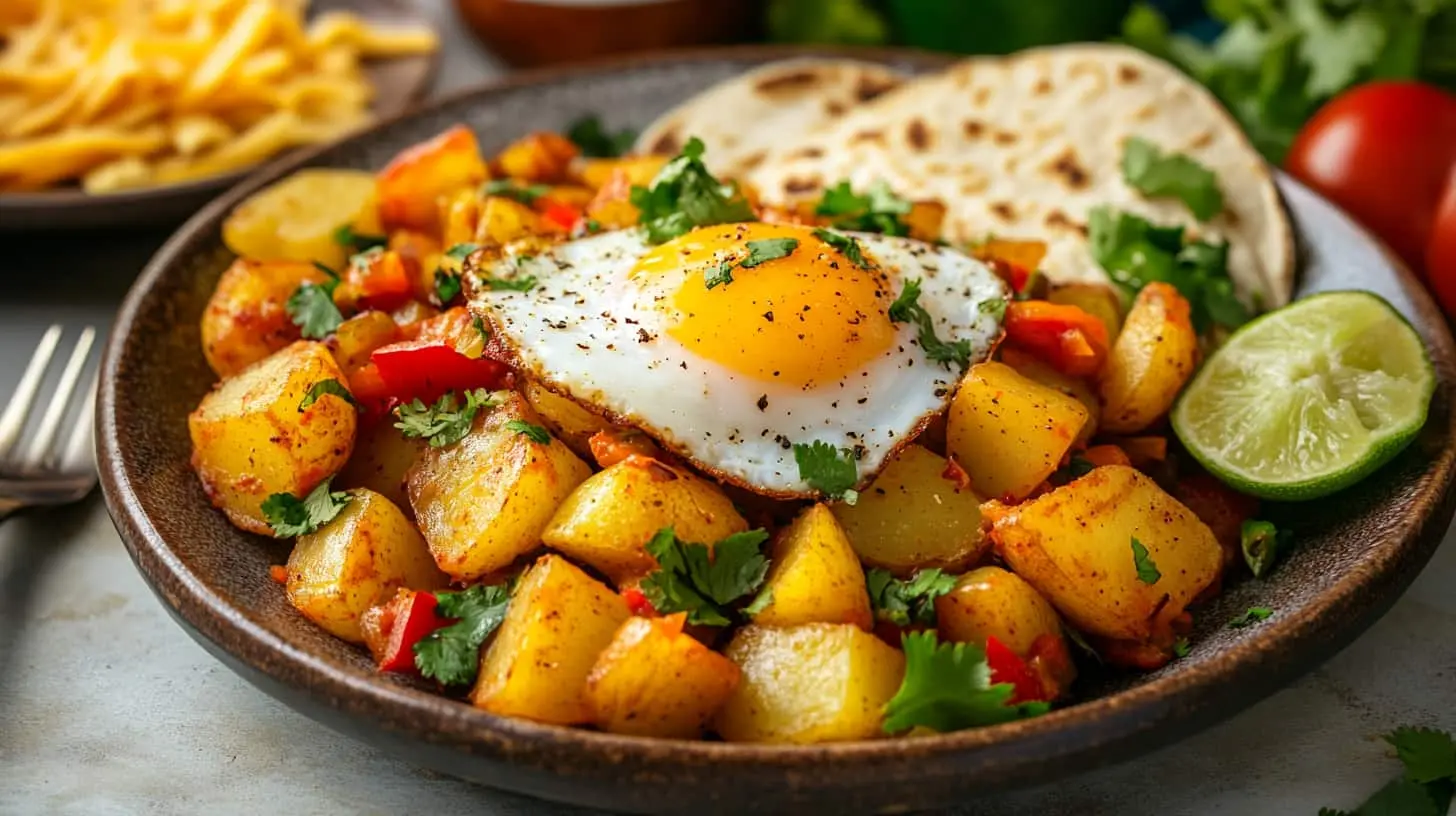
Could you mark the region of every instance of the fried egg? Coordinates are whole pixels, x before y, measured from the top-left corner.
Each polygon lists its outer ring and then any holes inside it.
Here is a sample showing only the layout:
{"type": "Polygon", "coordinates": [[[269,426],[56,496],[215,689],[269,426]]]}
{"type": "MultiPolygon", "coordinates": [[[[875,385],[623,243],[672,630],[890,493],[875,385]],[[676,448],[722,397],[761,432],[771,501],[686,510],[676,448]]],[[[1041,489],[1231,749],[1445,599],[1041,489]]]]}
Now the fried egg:
{"type": "Polygon", "coordinates": [[[533,380],[619,422],[640,428],[665,447],[722,480],[780,499],[819,496],[819,492],[799,471],[793,447],[822,442],[853,457],[861,486],[948,404],[963,372],[957,362],[936,362],[922,346],[917,320],[891,320],[891,307],[910,281],[919,281],[919,301],[939,342],[965,341],[972,364],[987,357],[999,335],[1007,288],[987,266],[948,247],[870,233],[834,233],[796,225],[753,222],[699,228],[654,247],[639,229],[604,233],[544,249],[508,247],[491,258],[473,257],[466,274],[472,309],[490,325],[492,351],[533,380]]]}

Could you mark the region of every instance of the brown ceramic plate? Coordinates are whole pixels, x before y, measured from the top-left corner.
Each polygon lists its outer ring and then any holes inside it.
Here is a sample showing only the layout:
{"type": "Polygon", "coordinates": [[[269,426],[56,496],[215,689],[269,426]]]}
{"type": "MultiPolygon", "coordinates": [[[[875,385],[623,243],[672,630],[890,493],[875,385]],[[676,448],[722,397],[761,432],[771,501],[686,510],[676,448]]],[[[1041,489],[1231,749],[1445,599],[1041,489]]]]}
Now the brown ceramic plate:
{"type": "MultiPolygon", "coordinates": [[[[286,544],[238,532],[210,507],[191,471],[185,416],[214,381],[199,350],[198,315],[230,255],[220,241],[220,221],[244,196],[306,165],[378,168],[398,149],[462,121],[473,127],[487,152],[532,129],[558,129],[578,115],[601,111],[612,126],[639,124],[698,89],[766,60],[800,52],[769,48],[739,48],[616,62],[530,75],[448,99],[331,147],[273,164],[196,215],[153,259],[123,305],[104,360],[98,422],[103,484],[110,511],[137,565],[171,613],[204,647],[258,686],[325,724],[444,773],[540,797],[625,810],[746,812],[750,809],[917,808],[961,802],[978,793],[1037,782],[1128,757],[1190,734],[1253,703],[1334,654],[1387,610],[1426,562],[1452,519],[1456,421],[1450,397],[1456,378],[1456,348],[1439,312],[1413,278],[1337,210],[1294,182],[1280,180],[1303,247],[1300,294],[1347,287],[1377,291],[1408,316],[1429,345],[1439,382],[1427,427],[1412,447],[1361,485],[1323,501],[1269,508],[1276,522],[1295,529],[1299,548],[1268,580],[1239,582],[1199,614],[1192,655],[1148,676],[1098,677],[1090,670],[1078,701],[1037,719],[929,738],[803,747],[642,740],[499,718],[376,672],[365,653],[329,636],[291,609],[267,568],[286,559],[286,544]],[[1251,605],[1270,606],[1276,614],[1262,625],[1232,631],[1223,624],[1251,605]]],[[[925,56],[876,52],[874,57],[914,67],[930,64],[925,56]]]]}
{"type": "MultiPolygon", "coordinates": [[[[75,186],[25,193],[0,193],[0,232],[90,228],[175,225],[189,217],[215,196],[247,175],[248,169],[183,183],[103,194],[89,194],[75,186]]],[[[433,77],[439,52],[434,54],[377,61],[366,64],[365,72],[376,93],[371,110],[380,118],[396,117],[424,95],[433,77]]],[[[411,0],[316,0],[310,8],[314,13],[338,9],[351,11],[371,22],[385,25],[431,27],[431,21],[411,0]]]]}

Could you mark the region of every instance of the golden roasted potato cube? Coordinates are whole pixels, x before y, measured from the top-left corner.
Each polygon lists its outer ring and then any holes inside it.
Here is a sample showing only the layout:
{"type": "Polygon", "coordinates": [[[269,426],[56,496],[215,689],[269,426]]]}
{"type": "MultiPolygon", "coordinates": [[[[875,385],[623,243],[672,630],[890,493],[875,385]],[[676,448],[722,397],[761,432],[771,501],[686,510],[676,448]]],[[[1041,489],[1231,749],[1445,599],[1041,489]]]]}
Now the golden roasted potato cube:
{"type": "Polygon", "coordinates": [[[1027,378],[1003,363],[985,362],[970,368],[951,405],[948,422],[947,449],[969,476],[974,490],[989,498],[1011,497],[1018,500],[1028,495],[1056,470],[1089,419],[1089,411],[1078,399],[1027,378]]]}
{"type": "Polygon", "coordinates": [[[1098,468],[1064,486],[1011,509],[996,521],[993,532],[998,551],[1013,571],[1043,594],[1075,627],[1089,634],[1121,640],[1171,639],[1170,623],[1218,577],[1221,565],[1221,552],[1212,532],[1193,512],[1164,492],[1154,481],[1131,467],[1112,465],[1098,468]],[[1137,548],[1146,548],[1141,577],[1137,548]]]}
{"type": "Polygon", "coordinates": [[[750,625],[740,630],[724,652],[742,670],[742,680],[716,719],[716,730],[725,740],[805,744],[881,737],[882,708],[897,692],[904,676],[904,654],[875,636],[851,624],[813,624],[790,628],[773,628],[750,625]]]}
{"type": "Polygon", "coordinates": [[[594,712],[586,693],[587,679],[600,655],[612,642],[620,626],[631,616],[624,600],[613,591],[558,555],[545,555],[527,571],[516,588],[503,623],[482,658],[479,678],[470,698],[475,706],[496,714],[559,724],[589,723],[594,712]]]}
{"type": "Polygon", "coordinates": [[[980,498],[970,490],[962,489],[946,477],[947,460],[916,444],[906,446],[889,461],[868,488],[860,492],[856,505],[835,504],[832,511],[863,563],[884,568],[904,578],[922,568],[936,567],[956,569],[977,561],[987,545],[980,526],[980,498]]]}
{"type": "Polygon", "coordinates": [[[507,425],[514,421],[540,426],[540,419],[518,393],[497,391],[498,405],[480,412],[470,433],[450,446],[425,448],[407,474],[407,490],[420,528],[441,568],[454,579],[468,582],[503,568],[539,547],[543,530],[565,498],[590,475],[590,468],[556,438],[541,444],[507,425]]]}
{"type": "Polygon", "coordinates": [[[238,259],[223,273],[204,311],[200,322],[204,356],[215,373],[222,378],[231,376],[299,339],[301,335],[286,309],[286,303],[304,282],[320,283],[328,276],[311,264],[291,261],[258,261],[238,259]]]}
{"type": "Polygon", "coordinates": [[[403,228],[435,235],[440,234],[439,199],[463,189],[472,189],[487,179],[488,171],[480,153],[475,135],[466,127],[458,125],[432,139],[410,147],[398,154],[376,177],[376,192],[380,222],[390,231],[403,228]]]}
{"type": "Polygon", "coordinates": [[[830,509],[821,503],[807,508],[780,534],[773,544],[770,571],[764,584],[772,600],[754,618],[754,623],[761,626],[786,627],[812,623],[850,623],[868,630],[873,623],[864,572],[857,555],[830,509]]]}
{"type": "Polygon", "coordinates": [[[568,169],[579,152],[575,144],[560,134],[549,132],[536,132],[520,138],[505,148],[497,158],[497,163],[505,176],[522,179],[529,182],[548,182],[562,180],[566,177],[568,169]]]}
{"type": "Polygon", "coordinates": [[[662,155],[646,155],[615,158],[604,158],[588,159],[582,162],[579,176],[588,187],[599,189],[605,186],[611,181],[614,174],[620,170],[628,186],[650,186],[653,180],[671,157],[662,155]]]}
{"type": "Polygon", "coordinates": [[[336,484],[343,488],[366,488],[382,495],[398,506],[408,516],[413,518],[413,509],[410,505],[406,487],[406,474],[427,446],[424,440],[406,437],[395,426],[391,418],[375,418],[360,424],[352,456],[337,477],[336,484]]]}
{"type": "Polygon", "coordinates": [[[1062,638],[1061,621],[1053,607],[1035,588],[1015,574],[999,567],[985,565],[959,577],[952,591],[936,599],[937,629],[942,639],[984,645],[988,637],[994,637],[1018,655],[1027,656],[1038,637],[1047,635],[1062,638]]]}
{"type": "Polygon", "coordinates": [[[339,638],[357,643],[364,642],[359,619],[371,606],[389,599],[400,588],[423,590],[443,588],[448,578],[437,568],[422,537],[400,509],[382,495],[363,489],[350,491],[350,501],[335,518],[315,532],[299,537],[287,563],[286,593],[291,603],[306,617],[339,638]]]}
{"type": "Polygon", "coordinates": [[[1121,295],[1112,287],[1104,284],[1092,283],[1059,283],[1051,287],[1046,299],[1053,303],[1075,306],[1099,319],[1106,327],[1109,341],[1114,343],[1119,334],[1123,323],[1123,313],[1121,295]]]}
{"type": "Polygon", "coordinates": [[[576,453],[584,458],[592,457],[592,452],[589,440],[596,434],[612,427],[606,419],[584,408],[574,401],[551,391],[536,381],[526,381],[521,390],[526,399],[541,417],[547,428],[576,453]]]}
{"type": "Polygon", "coordinates": [[[343,371],[350,374],[369,363],[373,351],[400,339],[397,325],[392,317],[385,312],[370,310],[354,315],[340,325],[333,336],[326,341],[343,371]]]}
{"type": "Polygon", "coordinates": [[[639,224],[640,212],[635,205],[630,203],[630,192],[633,185],[627,172],[619,170],[614,172],[607,182],[598,189],[596,196],[588,206],[586,212],[588,218],[596,221],[603,229],[610,230],[627,228],[639,224]]]}
{"type": "Polygon", "coordinates": [[[1128,434],[1142,431],[1169,411],[1180,390],[1197,368],[1199,350],[1197,335],[1191,323],[1189,304],[1173,286],[1163,283],[1151,283],[1144,287],[1134,301],[1101,375],[1100,390],[1104,408],[1101,428],[1109,433],[1128,434]]]}
{"type": "Polygon", "coordinates": [[[480,222],[483,202],[476,189],[462,188],[440,199],[441,239],[442,246],[447,249],[455,245],[473,241],[480,222]]]}
{"type": "Polygon", "coordinates": [[[553,203],[566,205],[582,210],[591,202],[595,195],[595,191],[591,188],[578,185],[558,185],[550,187],[540,203],[553,203]]]}
{"type": "Polygon", "coordinates": [[[503,245],[516,240],[542,234],[547,231],[540,216],[527,206],[509,198],[492,196],[486,198],[474,237],[476,243],[491,243],[503,245]]]}
{"type": "Polygon", "coordinates": [[[662,618],[631,617],[622,625],[609,646],[600,654],[587,680],[586,698],[592,712],[591,722],[606,732],[663,738],[694,739],[700,736],[705,725],[724,704],[739,682],[741,672],[735,664],[682,631],[686,614],[682,613],[662,618]]]}
{"type": "Polygon", "coordinates": [[[1074,441],[1074,447],[1083,447],[1096,433],[1101,412],[1101,401],[1094,384],[1085,379],[1066,374],[1031,354],[1013,347],[1003,346],[1000,352],[1001,362],[1011,367],[1024,377],[1075,398],[1087,409],[1088,418],[1074,441]]]}
{"type": "Polygon", "coordinates": [[[726,495],[715,485],[685,470],[642,457],[633,457],[590,476],[561,504],[540,538],[549,547],[594,567],[619,585],[642,576],[656,568],[656,561],[643,547],[662,528],[671,527],[679,539],[709,546],[729,535],[749,529],[726,495]]]}
{"type": "Polygon", "coordinates": [[[947,209],[944,203],[932,200],[914,202],[904,220],[909,231],[909,237],[926,242],[934,242],[941,239],[943,231],[943,223],[947,209]]]}
{"type": "Polygon", "coordinates": [[[382,231],[376,213],[374,176],[364,171],[337,169],[303,169],[252,195],[233,210],[223,223],[223,238],[226,245],[240,256],[253,260],[319,262],[333,268],[340,268],[353,250],[339,244],[333,237],[340,226],[348,226],[359,234],[377,234],[382,231]]]}
{"type": "Polygon", "coordinates": [[[355,442],[357,410],[342,398],[327,393],[303,411],[298,408],[312,386],[329,378],[344,382],[343,375],[325,345],[300,340],[226,380],[204,398],[187,420],[193,447],[192,464],[208,496],[238,528],[264,534],[272,532],[261,511],[262,502],[273,493],[288,493],[302,497],[346,464],[355,442]]]}

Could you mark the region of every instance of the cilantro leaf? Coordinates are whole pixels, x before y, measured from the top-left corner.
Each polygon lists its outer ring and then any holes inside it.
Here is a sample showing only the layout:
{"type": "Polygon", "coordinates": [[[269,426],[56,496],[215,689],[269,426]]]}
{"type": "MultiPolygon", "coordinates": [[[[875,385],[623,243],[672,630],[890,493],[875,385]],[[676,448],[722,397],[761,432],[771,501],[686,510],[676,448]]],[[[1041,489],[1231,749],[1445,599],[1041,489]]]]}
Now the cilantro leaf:
{"type": "MultiPolygon", "coordinates": [[[[641,581],[640,588],[656,610],[662,613],[687,612],[688,623],[724,627],[732,623],[730,604],[759,590],[767,574],[769,561],[759,550],[769,536],[763,529],[757,529],[731,535],[719,541],[711,548],[699,543],[684,542],[678,539],[671,528],[662,528],[644,547],[658,562],[658,568],[641,581]]],[[[750,606],[761,610],[769,601],[756,599],[750,606]]]]}
{"type": "Polygon", "coordinates": [[[395,410],[399,421],[394,424],[407,438],[424,438],[433,447],[444,447],[456,443],[469,433],[480,410],[494,407],[493,397],[484,389],[464,391],[464,405],[460,404],[454,391],[444,394],[430,407],[417,398],[410,403],[401,405],[395,410]]]}
{"type": "Polygon", "coordinates": [[[771,586],[764,586],[752,602],[743,609],[744,614],[751,618],[756,616],[769,606],[773,600],[773,592],[771,586]]]}
{"type": "Polygon", "coordinates": [[[276,538],[289,538],[313,533],[336,517],[351,500],[350,494],[343,491],[330,491],[332,476],[322,482],[302,499],[288,493],[274,493],[264,500],[261,510],[276,538]]]}
{"type": "Polygon", "coordinates": [[[517,278],[509,279],[487,276],[481,276],[478,281],[492,291],[509,291],[528,292],[538,284],[537,276],[527,275],[517,278]]]}
{"type": "Polygon", "coordinates": [[[667,163],[653,180],[650,187],[633,186],[629,201],[640,210],[640,224],[645,226],[649,243],[660,244],[677,237],[696,227],[757,220],[753,210],[735,185],[722,183],[709,172],[702,159],[705,148],[701,140],[695,137],[689,140],[679,155],[667,163]]]}
{"type": "MultiPolygon", "coordinates": [[[[891,305],[887,313],[892,322],[910,322],[918,325],[917,340],[929,360],[944,364],[950,369],[952,362],[963,372],[970,367],[971,345],[969,340],[960,340],[947,343],[940,340],[935,332],[933,317],[918,303],[921,292],[921,279],[907,279],[901,293],[891,305]]],[[[1003,310],[1005,301],[1001,301],[1003,310]]]]}
{"type": "Polygon", "coordinates": [[[357,407],[358,403],[347,388],[334,378],[329,378],[313,384],[300,402],[297,410],[301,413],[314,404],[322,396],[326,394],[336,396],[357,407]]]}
{"type": "Polygon", "coordinates": [[[436,613],[442,617],[455,619],[454,623],[437,629],[421,638],[413,647],[415,664],[423,676],[435,679],[446,686],[473,684],[478,672],[481,646],[504,620],[510,600],[510,589],[500,585],[478,585],[459,592],[434,592],[437,599],[436,613]]]}
{"type": "Polygon", "coordinates": [[[769,40],[777,42],[876,45],[884,45],[890,38],[890,27],[876,5],[865,0],[769,0],[765,20],[769,40]]]}
{"type": "Polygon", "coordinates": [[[1384,786],[1353,812],[1348,812],[1325,808],[1320,811],[1321,816],[1329,814],[1351,816],[1446,816],[1449,807],[1450,795],[1450,785],[1425,785],[1406,779],[1396,779],[1384,786]]]}
{"type": "Polygon", "coordinates": [[[483,345],[488,344],[490,340],[490,333],[483,321],[481,317],[477,316],[472,319],[472,326],[478,333],[483,345]]]}
{"type": "Polygon", "coordinates": [[[300,328],[302,337],[309,339],[323,339],[338,329],[344,319],[339,309],[332,299],[332,295],[339,282],[335,279],[321,283],[305,282],[290,296],[285,306],[293,323],[300,328]]]}
{"type": "Polygon", "coordinates": [[[908,580],[897,579],[888,571],[872,567],[866,574],[866,582],[872,608],[876,618],[904,627],[914,624],[937,625],[935,599],[950,592],[955,587],[956,579],[937,568],[919,570],[908,580]]]}
{"type": "Polygon", "coordinates": [[[983,648],[971,643],[939,643],[933,630],[903,634],[902,643],[906,659],[906,668],[901,687],[885,707],[882,727],[886,733],[895,734],[917,726],[928,728],[941,733],[1001,723],[1042,714],[1050,709],[1047,703],[1009,704],[1015,688],[1010,683],[993,684],[983,648]]]}
{"type": "Polygon", "coordinates": [[[1069,477],[1073,479],[1086,475],[1095,469],[1095,465],[1090,461],[1078,455],[1074,454],[1069,460],[1066,470],[1069,477]]]}
{"type": "Polygon", "coordinates": [[[566,137],[579,148],[584,156],[596,158],[608,158],[620,156],[629,150],[637,137],[637,131],[626,129],[613,133],[606,130],[598,116],[593,113],[576,120],[569,125],[566,131],[566,137]]]}
{"type": "Polygon", "coordinates": [[[481,189],[482,195],[510,198],[528,206],[533,204],[550,191],[550,186],[543,184],[533,184],[522,186],[509,179],[494,179],[484,183],[481,189]]]}
{"type": "Polygon", "coordinates": [[[340,277],[339,272],[328,266],[318,261],[311,261],[312,266],[316,269],[322,272],[335,281],[339,281],[340,277]]]}
{"type": "Polygon", "coordinates": [[[908,214],[912,207],[910,202],[895,195],[886,182],[878,181],[871,185],[864,195],[854,194],[849,181],[845,180],[827,189],[815,209],[815,214],[831,216],[832,225],[839,229],[881,233],[894,236],[904,236],[909,234],[909,228],[902,217],[908,214]]]}
{"type": "Polygon", "coordinates": [[[549,444],[551,440],[549,432],[543,427],[521,420],[510,420],[505,424],[506,429],[527,437],[531,441],[538,444],[549,444]]]}
{"type": "Polygon", "coordinates": [[[1191,650],[1191,646],[1189,640],[1183,636],[1179,636],[1174,640],[1173,647],[1173,653],[1175,658],[1180,659],[1187,657],[1191,650]]]}
{"type": "MultiPolygon", "coordinates": [[[[772,238],[748,241],[746,245],[749,253],[746,258],[735,263],[742,268],[754,268],[768,261],[787,257],[800,245],[796,238],[772,238]]],[[[731,272],[735,262],[730,260],[722,263],[716,270],[705,278],[706,287],[711,289],[721,284],[725,285],[734,281],[731,272]]]]}
{"type": "Polygon", "coordinates": [[[466,242],[455,244],[448,248],[444,254],[448,257],[458,261],[464,261],[471,254],[479,249],[480,245],[473,243],[466,242]]]}
{"type": "Polygon", "coordinates": [[[364,234],[356,233],[351,225],[346,223],[338,227],[332,234],[333,242],[355,253],[361,253],[376,248],[385,248],[389,241],[386,235],[364,234]]]}
{"type": "Polygon", "coordinates": [[[856,266],[863,269],[868,269],[872,267],[864,256],[860,245],[853,237],[822,228],[817,228],[811,233],[816,237],[844,255],[848,260],[856,266]]]}
{"type": "Polygon", "coordinates": [[[1241,531],[1241,548],[1245,561],[1255,577],[1263,577],[1269,573],[1278,559],[1287,548],[1291,534],[1286,530],[1278,530],[1272,522],[1251,519],[1243,521],[1241,531]]]}
{"type": "Polygon", "coordinates": [[[1395,748],[1405,768],[1405,777],[1411,781],[1424,784],[1444,780],[1456,781],[1456,742],[1449,733],[1432,729],[1423,728],[1401,727],[1383,738],[1395,748]]]}
{"type": "Polygon", "coordinates": [[[1180,199],[1200,221],[1208,221],[1223,211],[1223,198],[1215,175],[1201,164],[1182,154],[1165,154],[1153,143],[1139,137],[1131,137],[1126,142],[1122,159],[1122,173],[1126,183],[1148,197],[1172,197],[1180,199]]]}
{"type": "Polygon", "coordinates": [[[793,445],[794,456],[801,479],[830,499],[839,499],[852,506],[859,496],[853,488],[858,481],[857,461],[851,449],[838,450],[826,442],[815,441],[811,443],[797,443],[793,445]]]}
{"type": "Polygon", "coordinates": [[[1232,629],[1243,628],[1265,620],[1273,615],[1273,610],[1266,607],[1251,607],[1239,616],[1229,621],[1227,626],[1232,629]]]}
{"type": "Polygon", "coordinates": [[[441,307],[448,306],[460,293],[462,289],[461,278],[457,275],[448,272],[442,269],[437,269],[434,276],[434,297],[441,307]]]}
{"type": "Polygon", "coordinates": [[[1131,537],[1131,547],[1138,580],[1145,584],[1150,585],[1157,583],[1162,576],[1146,548],[1136,537],[1131,537]]]}

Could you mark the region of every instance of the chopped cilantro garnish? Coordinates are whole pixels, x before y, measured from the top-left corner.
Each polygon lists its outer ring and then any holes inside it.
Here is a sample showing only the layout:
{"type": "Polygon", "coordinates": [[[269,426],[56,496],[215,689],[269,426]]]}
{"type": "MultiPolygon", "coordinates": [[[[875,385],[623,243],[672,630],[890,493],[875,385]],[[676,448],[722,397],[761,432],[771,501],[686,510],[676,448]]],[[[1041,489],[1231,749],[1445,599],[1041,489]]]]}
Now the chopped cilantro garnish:
{"type": "Polygon", "coordinates": [[[566,130],[566,135],[581,151],[584,156],[598,158],[608,158],[620,156],[630,149],[637,136],[636,130],[626,129],[614,133],[605,130],[599,117],[593,114],[585,116],[571,123],[566,130]]]}
{"type": "Polygon", "coordinates": [[[336,517],[351,500],[350,494],[343,491],[334,492],[330,489],[332,477],[320,483],[305,498],[300,499],[289,493],[274,493],[262,502],[261,509],[265,519],[277,538],[289,538],[313,533],[336,517]]]}
{"type": "Polygon", "coordinates": [[[884,181],[878,181],[871,185],[864,195],[854,194],[849,181],[845,180],[826,190],[815,210],[815,214],[831,216],[831,225],[839,229],[881,233],[894,236],[904,236],[909,234],[909,228],[901,217],[911,212],[911,203],[895,195],[884,181]]]}
{"type": "Polygon", "coordinates": [[[1395,748],[1400,759],[1405,766],[1406,777],[1412,781],[1427,784],[1443,780],[1456,781],[1456,742],[1449,733],[1432,729],[1401,727],[1383,738],[1395,748]]]}
{"type": "Polygon", "coordinates": [[[743,268],[754,268],[768,261],[788,257],[800,245],[796,238],[772,238],[747,241],[748,256],[739,262],[731,260],[722,262],[719,267],[705,278],[706,287],[711,289],[720,284],[727,284],[733,281],[731,271],[735,264],[743,268]]]}
{"type": "Polygon", "coordinates": [[[797,443],[793,445],[794,456],[801,479],[830,499],[837,499],[853,506],[859,496],[853,488],[859,479],[856,457],[850,449],[839,450],[826,442],[815,441],[807,444],[797,443]]]}
{"type": "Polygon", "coordinates": [[[1146,548],[1136,537],[1131,537],[1131,544],[1134,563],[1138,580],[1145,584],[1151,585],[1157,583],[1162,576],[1146,548]]]}
{"type": "Polygon", "coordinates": [[[543,427],[521,420],[510,420],[505,424],[506,429],[527,437],[533,442],[539,444],[549,444],[551,437],[548,431],[543,427]]]}
{"type": "Polygon", "coordinates": [[[1241,548],[1244,558],[1252,573],[1257,577],[1263,577],[1269,573],[1283,552],[1287,550],[1291,536],[1290,531],[1277,529],[1272,522],[1251,519],[1243,521],[1241,531],[1241,548]]]}
{"type": "Polygon", "coordinates": [[[375,261],[379,259],[385,251],[382,246],[375,246],[373,247],[351,255],[348,262],[351,268],[367,271],[375,261]]]}
{"type": "Polygon", "coordinates": [[[904,627],[914,624],[937,625],[935,599],[950,592],[955,586],[956,578],[936,568],[919,570],[908,580],[897,579],[888,571],[873,567],[866,574],[866,582],[872,608],[876,618],[904,627]]]}
{"type": "Polygon", "coordinates": [[[971,344],[969,340],[960,340],[947,343],[940,340],[935,332],[933,317],[919,304],[921,279],[907,279],[901,293],[891,305],[888,314],[892,322],[908,322],[918,325],[917,339],[929,360],[942,363],[949,367],[953,362],[963,372],[970,366],[971,344]]]}
{"type": "Polygon", "coordinates": [[[1163,154],[1157,145],[1139,137],[1130,137],[1125,144],[1121,167],[1125,183],[1149,197],[1172,197],[1181,200],[1199,221],[1209,221],[1223,210],[1223,198],[1215,174],[1184,154],[1163,154]]]}
{"type": "Polygon", "coordinates": [[[1010,683],[991,684],[991,673],[983,647],[963,642],[939,644],[934,630],[903,634],[902,643],[906,659],[905,675],[900,689],[884,708],[883,731],[894,735],[919,725],[941,733],[1001,723],[1042,714],[1050,709],[1045,702],[1009,704],[1016,688],[1010,683]]]}
{"type": "Polygon", "coordinates": [[[1273,610],[1266,607],[1251,607],[1239,616],[1229,621],[1228,628],[1243,628],[1265,620],[1273,615],[1273,610]]]}
{"type": "Polygon", "coordinates": [[[754,600],[743,609],[744,614],[751,618],[759,614],[771,604],[773,600],[773,592],[771,586],[764,586],[754,600]]]}
{"type": "Polygon", "coordinates": [[[1074,454],[1069,460],[1066,470],[1069,478],[1075,479],[1086,475],[1095,469],[1095,464],[1079,455],[1074,454]]]}
{"type": "Polygon", "coordinates": [[[437,269],[434,278],[435,289],[433,295],[440,306],[446,307],[460,294],[462,287],[461,279],[458,275],[452,274],[442,269],[437,269]]]}
{"type": "Polygon", "coordinates": [[[870,265],[865,257],[859,244],[853,237],[822,228],[814,229],[812,234],[845,256],[851,263],[863,269],[869,269],[870,265]]]}
{"type": "Polygon", "coordinates": [[[434,593],[437,600],[436,614],[456,621],[427,634],[413,646],[415,664],[423,676],[434,679],[447,686],[472,684],[476,678],[480,660],[480,647],[504,620],[510,600],[510,588],[500,585],[479,585],[457,592],[438,591],[434,593]]]}
{"type": "Polygon", "coordinates": [[[995,297],[982,301],[978,305],[978,311],[983,314],[991,315],[995,320],[999,322],[1004,320],[1007,307],[1007,302],[1004,298],[998,297],[995,297]]]}
{"type": "Polygon", "coordinates": [[[482,344],[488,344],[490,339],[490,334],[481,317],[477,316],[472,319],[472,327],[477,331],[480,336],[482,344]]]}
{"type": "Polygon", "coordinates": [[[466,242],[455,244],[448,248],[444,254],[448,257],[458,261],[464,261],[471,254],[480,248],[480,245],[473,243],[466,242]]]}
{"type": "Polygon", "coordinates": [[[337,379],[329,378],[313,384],[300,402],[297,411],[302,412],[314,404],[321,397],[326,394],[336,396],[357,407],[358,403],[349,391],[337,379]]]}
{"type": "Polygon", "coordinates": [[[1321,807],[1318,816],[1445,816],[1449,809],[1456,783],[1456,743],[1448,733],[1432,729],[1402,727],[1383,738],[1394,747],[1404,767],[1403,776],[1385,785],[1353,812],[1321,807]]]}
{"type": "Polygon", "coordinates": [[[486,276],[479,277],[479,282],[491,290],[527,292],[534,288],[538,282],[537,276],[527,275],[517,278],[509,279],[486,276]]]}
{"type": "Polygon", "coordinates": [[[293,323],[299,327],[304,338],[311,339],[323,339],[338,329],[345,319],[331,297],[339,282],[336,278],[322,283],[305,282],[290,296],[285,307],[293,323]]]}
{"type": "Polygon", "coordinates": [[[597,234],[603,230],[603,225],[596,219],[587,219],[584,223],[584,228],[587,234],[597,234]]]}
{"type": "MultiPolygon", "coordinates": [[[[679,540],[671,528],[662,528],[646,545],[646,550],[657,560],[658,568],[641,581],[640,589],[659,613],[688,612],[687,623],[725,627],[733,622],[729,604],[760,590],[768,570],[768,560],[759,550],[769,536],[762,528],[733,534],[711,546],[679,540]]],[[[757,599],[752,605],[760,609],[769,602],[757,599]]]]}
{"type": "Polygon", "coordinates": [[[371,249],[387,247],[388,241],[387,236],[381,235],[356,233],[351,224],[343,224],[333,232],[332,237],[335,243],[355,253],[365,252],[371,249]]]}
{"type": "Polygon", "coordinates": [[[510,198],[528,206],[534,204],[536,200],[547,194],[550,190],[549,185],[539,184],[533,184],[522,186],[509,179],[495,179],[485,182],[481,189],[482,195],[510,198]]]}
{"type": "Polygon", "coordinates": [[[311,263],[314,268],[322,272],[335,281],[339,280],[340,276],[338,272],[329,266],[318,261],[312,261],[311,263]]]}
{"type": "Polygon", "coordinates": [[[735,185],[721,182],[710,173],[701,158],[705,149],[701,140],[695,137],[689,140],[679,155],[665,165],[653,180],[650,187],[633,186],[629,201],[640,210],[640,224],[645,227],[649,243],[660,244],[677,237],[696,227],[756,220],[754,212],[735,185]]]}
{"type": "Polygon", "coordinates": [[[425,438],[432,447],[443,447],[457,442],[469,433],[480,410],[492,407],[494,403],[489,393],[484,389],[464,391],[464,405],[460,404],[454,391],[444,394],[430,407],[417,398],[412,403],[400,405],[396,410],[399,421],[395,425],[407,438],[425,438]]]}
{"type": "Polygon", "coordinates": [[[1173,646],[1173,653],[1175,658],[1181,659],[1187,657],[1191,650],[1191,646],[1189,641],[1186,637],[1180,636],[1175,639],[1173,646]]]}

